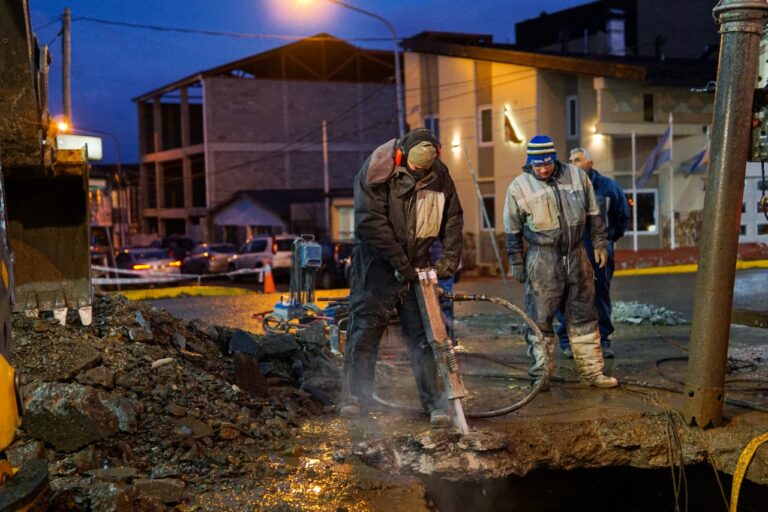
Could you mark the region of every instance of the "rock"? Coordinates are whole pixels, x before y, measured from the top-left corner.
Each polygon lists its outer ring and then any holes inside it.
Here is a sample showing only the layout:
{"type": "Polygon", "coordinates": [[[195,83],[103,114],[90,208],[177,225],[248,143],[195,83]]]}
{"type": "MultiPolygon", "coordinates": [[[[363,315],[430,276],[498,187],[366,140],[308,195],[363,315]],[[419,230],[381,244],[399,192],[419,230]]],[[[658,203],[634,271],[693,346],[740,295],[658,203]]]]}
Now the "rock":
{"type": "Polygon", "coordinates": [[[171,343],[176,347],[182,350],[186,349],[187,343],[187,341],[185,337],[177,333],[174,333],[171,338],[171,343]]]}
{"type": "Polygon", "coordinates": [[[280,334],[269,334],[258,338],[257,344],[256,355],[259,360],[263,360],[289,358],[295,355],[299,350],[299,345],[292,335],[280,334]]]}
{"type": "Polygon", "coordinates": [[[268,385],[266,380],[260,370],[255,357],[242,352],[235,352],[233,358],[236,384],[250,396],[255,397],[265,397],[268,393],[268,385]]]}
{"type": "Polygon", "coordinates": [[[135,487],[140,493],[159,500],[166,504],[171,504],[178,503],[182,500],[185,488],[185,483],[177,479],[165,478],[167,479],[137,479],[134,483],[135,487]]]}
{"type": "Polygon", "coordinates": [[[89,385],[94,385],[109,389],[110,389],[114,386],[115,378],[115,373],[113,370],[102,365],[85,371],[77,375],[76,379],[79,383],[89,385]]]}
{"type": "Polygon", "coordinates": [[[174,429],[175,434],[181,437],[190,437],[194,439],[199,439],[212,436],[214,432],[212,428],[206,423],[197,419],[188,417],[178,420],[174,429]]]}
{"type": "Polygon", "coordinates": [[[185,408],[171,402],[166,408],[167,412],[173,416],[178,417],[182,417],[186,415],[187,411],[185,408]]]}
{"type": "Polygon", "coordinates": [[[241,433],[239,429],[236,426],[229,423],[223,423],[220,428],[219,433],[219,438],[227,440],[233,440],[239,438],[241,433]]]}
{"type": "Polygon", "coordinates": [[[111,468],[100,468],[91,470],[86,473],[100,480],[116,483],[128,483],[137,476],[137,469],[130,467],[115,467],[111,468]]]}
{"type": "Polygon", "coordinates": [[[24,444],[14,445],[7,449],[5,453],[12,466],[20,467],[25,461],[38,458],[45,458],[45,447],[42,442],[33,440],[24,444]]]}
{"type": "Polygon", "coordinates": [[[150,330],[144,329],[140,327],[128,327],[128,336],[131,341],[138,342],[150,342],[154,340],[154,333],[150,330]]]}
{"type": "Polygon", "coordinates": [[[176,477],[181,475],[182,471],[178,468],[174,467],[162,466],[157,466],[152,469],[151,476],[152,479],[161,479],[171,477],[176,477]]]}
{"type": "Polygon", "coordinates": [[[321,346],[326,344],[325,325],[321,322],[317,321],[310,324],[305,328],[299,331],[298,337],[301,342],[308,344],[312,344],[321,346]]]}
{"type": "Polygon", "coordinates": [[[32,391],[24,419],[24,427],[31,437],[52,445],[58,450],[73,451],[93,442],[116,433],[119,427],[118,419],[100,399],[99,393],[93,388],[76,384],[42,383],[32,391]]]}
{"type": "Polygon", "coordinates": [[[118,419],[118,427],[120,431],[131,433],[136,432],[138,428],[137,408],[141,408],[141,406],[137,407],[138,402],[129,399],[119,395],[110,395],[102,400],[103,402],[118,419]]]}
{"type": "Polygon", "coordinates": [[[257,339],[255,335],[240,329],[235,330],[230,339],[228,350],[229,354],[233,354],[239,352],[251,355],[257,355],[256,341],[257,339]]]}

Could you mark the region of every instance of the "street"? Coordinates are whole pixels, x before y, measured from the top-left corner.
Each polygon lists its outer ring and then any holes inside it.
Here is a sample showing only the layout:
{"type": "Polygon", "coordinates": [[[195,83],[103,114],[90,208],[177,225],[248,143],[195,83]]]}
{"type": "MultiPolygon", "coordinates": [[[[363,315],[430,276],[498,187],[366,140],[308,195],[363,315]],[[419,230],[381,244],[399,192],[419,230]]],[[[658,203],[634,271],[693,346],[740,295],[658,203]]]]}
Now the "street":
{"type": "MultiPolygon", "coordinates": [[[[237,327],[248,330],[260,330],[259,322],[253,319],[252,315],[272,308],[274,299],[267,300],[263,297],[251,295],[234,297],[197,297],[155,300],[149,302],[155,306],[165,308],[171,313],[184,319],[199,318],[209,323],[237,327]]],[[[690,319],[693,313],[695,290],[695,273],[615,277],[612,286],[613,301],[637,302],[655,304],[680,313],[690,319]]],[[[768,311],[768,294],[764,284],[768,281],[768,269],[737,271],[734,293],[734,307],[760,311],[768,311]]],[[[522,307],[523,286],[511,279],[505,284],[498,278],[480,278],[464,277],[456,287],[457,291],[469,293],[482,293],[507,299],[522,307]]],[[[251,289],[260,289],[255,281],[244,285],[251,289]]],[[[278,283],[278,290],[287,290],[286,283],[278,283]]],[[[318,290],[316,295],[321,298],[325,295],[324,291],[318,290]]]]}

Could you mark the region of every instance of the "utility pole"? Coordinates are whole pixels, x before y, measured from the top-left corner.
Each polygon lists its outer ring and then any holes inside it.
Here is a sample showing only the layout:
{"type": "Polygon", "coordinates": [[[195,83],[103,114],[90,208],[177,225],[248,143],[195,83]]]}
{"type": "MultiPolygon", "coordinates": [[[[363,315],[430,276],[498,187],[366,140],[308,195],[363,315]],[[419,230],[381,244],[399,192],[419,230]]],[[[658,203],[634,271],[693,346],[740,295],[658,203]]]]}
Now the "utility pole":
{"type": "Polygon", "coordinates": [[[331,240],[330,203],[329,172],[328,144],[327,133],[327,120],[322,120],[322,143],[323,165],[324,202],[324,213],[326,233],[328,240],[331,240]]]}
{"type": "Polygon", "coordinates": [[[703,216],[703,221],[688,367],[685,385],[685,420],[703,428],[721,425],[725,393],[724,389],[739,231],[738,227],[742,204],[751,124],[751,114],[757,71],[759,44],[768,8],[766,0],[721,0],[712,11],[720,24],[721,40],[711,142],[711,166],[708,173],[703,216]]]}
{"type": "Polygon", "coordinates": [[[73,126],[72,121],[71,96],[71,86],[70,82],[71,74],[71,12],[69,8],[65,8],[63,16],[62,39],[62,76],[63,98],[63,108],[66,119],[70,126],[73,126]]]}

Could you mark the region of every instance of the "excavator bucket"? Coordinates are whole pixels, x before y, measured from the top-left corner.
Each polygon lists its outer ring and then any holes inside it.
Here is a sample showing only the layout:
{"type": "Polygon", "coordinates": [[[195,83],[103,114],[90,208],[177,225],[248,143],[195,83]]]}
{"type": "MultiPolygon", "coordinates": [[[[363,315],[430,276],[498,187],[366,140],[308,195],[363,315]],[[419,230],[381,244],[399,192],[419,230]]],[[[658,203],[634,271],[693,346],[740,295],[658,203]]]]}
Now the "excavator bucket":
{"type": "Polygon", "coordinates": [[[86,150],[57,150],[47,105],[47,85],[49,57],[46,47],[40,48],[31,30],[28,0],[0,0],[0,33],[3,39],[0,49],[0,114],[0,154],[6,192],[6,211],[11,249],[15,257],[14,289],[15,299],[14,310],[37,316],[41,311],[51,311],[61,323],[65,322],[68,309],[77,309],[84,324],[90,324],[92,299],[89,258],[88,170],[86,150]]]}

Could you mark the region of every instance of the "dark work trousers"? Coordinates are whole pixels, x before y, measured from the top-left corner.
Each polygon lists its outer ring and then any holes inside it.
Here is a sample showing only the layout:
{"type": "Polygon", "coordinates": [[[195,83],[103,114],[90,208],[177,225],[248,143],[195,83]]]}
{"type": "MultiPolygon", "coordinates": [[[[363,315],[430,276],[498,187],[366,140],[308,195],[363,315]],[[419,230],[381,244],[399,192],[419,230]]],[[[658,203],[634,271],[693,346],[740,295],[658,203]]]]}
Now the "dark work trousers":
{"type": "MultiPolygon", "coordinates": [[[[558,309],[564,310],[574,336],[583,336],[598,331],[597,316],[594,305],[594,280],[591,266],[583,248],[571,251],[567,259],[559,255],[559,251],[552,247],[542,247],[530,245],[526,257],[528,278],[525,285],[525,295],[526,313],[537,325],[546,339],[554,336],[553,321],[558,309]]],[[[539,370],[535,367],[528,372],[536,376],[539,370]]]]}
{"type": "Polygon", "coordinates": [[[341,403],[356,403],[364,407],[372,405],[376,361],[381,338],[389,322],[390,311],[396,307],[400,319],[422,405],[427,412],[442,407],[441,394],[437,385],[437,372],[432,350],[428,344],[414,289],[415,283],[402,284],[395,279],[393,269],[376,256],[366,255],[359,257],[353,257],[350,297],[351,317],[344,359],[341,403]]]}
{"type": "MultiPolygon", "coordinates": [[[[585,248],[595,275],[595,306],[597,310],[599,328],[601,339],[601,347],[605,349],[610,348],[611,342],[609,337],[615,330],[611,320],[612,314],[612,306],[610,294],[610,286],[615,267],[614,246],[613,242],[609,241],[607,246],[608,260],[605,268],[599,268],[594,259],[594,250],[585,236],[585,248]]],[[[557,318],[560,323],[557,329],[561,350],[569,347],[569,339],[567,329],[567,323],[561,309],[557,311],[557,318]]]]}

